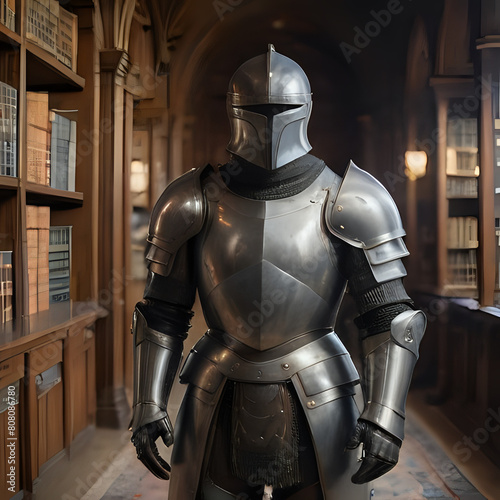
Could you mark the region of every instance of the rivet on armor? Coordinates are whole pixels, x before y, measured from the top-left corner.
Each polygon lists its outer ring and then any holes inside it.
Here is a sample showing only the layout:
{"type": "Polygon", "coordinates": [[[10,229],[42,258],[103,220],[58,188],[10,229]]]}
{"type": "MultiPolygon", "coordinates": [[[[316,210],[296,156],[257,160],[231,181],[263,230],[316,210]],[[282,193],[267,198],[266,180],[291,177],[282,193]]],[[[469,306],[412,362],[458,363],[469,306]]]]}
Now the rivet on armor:
{"type": "Polygon", "coordinates": [[[239,368],[240,364],[241,363],[236,363],[231,366],[230,371],[233,372],[237,370],[239,368]]]}
{"type": "Polygon", "coordinates": [[[410,342],[410,343],[413,342],[414,338],[413,338],[411,330],[406,330],[405,335],[405,341],[410,342]]]}
{"type": "Polygon", "coordinates": [[[307,404],[307,406],[311,408],[315,407],[316,403],[313,399],[311,402],[310,400],[307,404]]]}
{"type": "Polygon", "coordinates": [[[282,364],[283,371],[284,370],[289,370],[290,367],[288,363],[286,363],[282,364]]]}
{"type": "Polygon", "coordinates": [[[342,205],[338,205],[337,207],[337,211],[340,212],[343,210],[343,206],[342,205]]]}
{"type": "Polygon", "coordinates": [[[257,378],[260,378],[262,376],[262,372],[263,371],[259,370],[257,372],[257,378]]]}

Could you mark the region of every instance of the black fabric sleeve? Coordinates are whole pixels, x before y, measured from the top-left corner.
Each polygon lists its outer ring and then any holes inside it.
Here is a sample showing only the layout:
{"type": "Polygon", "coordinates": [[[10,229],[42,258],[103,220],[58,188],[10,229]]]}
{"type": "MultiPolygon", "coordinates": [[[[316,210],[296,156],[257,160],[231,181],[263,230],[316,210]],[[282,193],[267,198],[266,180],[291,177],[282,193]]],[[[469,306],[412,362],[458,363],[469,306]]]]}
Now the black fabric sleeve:
{"type": "Polygon", "coordinates": [[[346,252],[345,261],[345,269],[348,280],[349,293],[353,296],[360,316],[354,320],[361,332],[361,336],[365,337],[373,335],[389,330],[392,320],[400,313],[413,308],[413,302],[406,292],[401,278],[379,284],[375,279],[363,250],[352,247],[346,252]]]}
{"type": "Polygon", "coordinates": [[[181,247],[176,256],[170,273],[167,277],[149,270],[143,298],[136,306],[144,316],[150,328],[166,334],[184,339],[190,327],[190,320],[193,315],[192,309],[195,299],[196,288],[194,274],[194,264],[192,242],[188,242],[181,247]]]}

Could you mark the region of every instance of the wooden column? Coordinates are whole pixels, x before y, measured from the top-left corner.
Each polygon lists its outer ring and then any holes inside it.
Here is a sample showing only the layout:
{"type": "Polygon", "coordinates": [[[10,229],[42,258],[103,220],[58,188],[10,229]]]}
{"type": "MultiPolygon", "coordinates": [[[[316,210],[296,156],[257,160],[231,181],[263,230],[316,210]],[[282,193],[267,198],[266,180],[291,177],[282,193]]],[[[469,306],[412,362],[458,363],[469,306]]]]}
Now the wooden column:
{"type": "Polygon", "coordinates": [[[481,102],[480,145],[480,158],[481,174],[479,178],[479,194],[480,198],[479,213],[480,217],[479,236],[481,244],[479,248],[479,256],[481,264],[481,273],[479,282],[480,290],[480,303],[484,306],[494,306],[495,274],[495,249],[497,242],[495,234],[495,217],[494,212],[495,186],[494,169],[496,168],[494,158],[494,121],[492,100],[495,87],[487,88],[495,80],[499,68],[498,59],[500,52],[500,35],[495,35],[495,43],[482,43],[485,39],[478,43],[478,49],[481,49],[482,77],[486,85],[482,86],[481,102]]]}
{"type": "Polygon", "coordinates": [[[124,384],[124,330],[130,326],[124,322],[125,284],[126,275],[125,271],[124,202],[124,144],[125,124],[132,124],[126,117],[128,111],[126,92],[121,84],[128,68],[128,58],[125,51],[114,49],[100,51],[100,161],[99,184],[99,269],[98,277],[99,291],[98,299],[100,304],[108,311],[108,315],[98,326],[96,334],[97,402],[97,425],[111,427],[125,427],[129,423],[130,409],[126,398],[124,384]]]}

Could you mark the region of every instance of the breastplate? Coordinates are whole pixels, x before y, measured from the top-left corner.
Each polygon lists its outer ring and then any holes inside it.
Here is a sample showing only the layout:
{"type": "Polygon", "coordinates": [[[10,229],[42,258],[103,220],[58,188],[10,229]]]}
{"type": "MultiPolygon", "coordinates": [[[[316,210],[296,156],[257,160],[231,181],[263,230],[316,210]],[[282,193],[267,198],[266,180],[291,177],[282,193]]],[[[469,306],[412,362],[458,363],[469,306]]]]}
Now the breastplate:
{"type": "Polygon", "coordinates": [[[328,188],[337,189],[340,178],[326,167],[315,181],[299,194],[278,200],[262,201],[240,197],[222,186],[215,197],[208,194],[208,213],[206,227],[200,236],[198,252],[199,295],[208,328],[224,331],[249,347],[262,351],[277,346],[306,332],[332,328],[344,292],[346,280],[339,272],[338,245],[325,228],[323,213],[328,188]]]}

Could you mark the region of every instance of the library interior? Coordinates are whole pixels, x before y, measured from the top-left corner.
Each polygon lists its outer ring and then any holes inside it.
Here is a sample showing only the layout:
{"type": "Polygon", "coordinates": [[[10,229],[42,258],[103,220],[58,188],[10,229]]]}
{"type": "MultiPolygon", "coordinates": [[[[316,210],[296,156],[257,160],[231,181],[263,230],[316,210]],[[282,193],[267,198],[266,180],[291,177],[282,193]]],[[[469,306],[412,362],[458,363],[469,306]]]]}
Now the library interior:
{"type": "MultiPolygon", "coordinates": [[[[149,218],[157,199],[171,181],[193,168],[226,163],[230,131],[226,113],[226,94],[231,75],[243,62],[266,51],[269,44],[301,65],[310,80],[314,103],[308,134],[315,154],[340,176],[351,159],[381,182],[397,203],[406,233],[405,289],[428,320],[407,402],[416,430],[411,441],[422,457],[436,445],[450,468],[433,465],[430,473],[445,498],[500,498],[500,318],[500,8],[498,0],[321,0],[309,3],[291,0],[0,0],[0,442],[1,499],[133,498],[138,489],[116,494],[103,488],[101,479],[123,463],[122,449],[134,455],[129,430],[133,392],[133,342],[130,330],[134,305],[142,298],[147,276],[144,254],[149,218]]],[[[355,305],[347,293],[335,329],[356,363],[359,355],[355,305]]],[[[392,485],[406,492],[385,498],[442,498],[419,481],[410,490],[393,480],[392,485]]],[[[204,318],[197,301],[184,356],[205,331],[204,318]]],[[[143,483],[155,481],[145,499],[166,498],[167,484],[149,476],[143,483]]],[[[175,385],[172,395],[172,415],[178,408],[184,387],[175,385]]],[[[137,482],[148,471],[133,457],[141,474],[129,473],[137,482]]],[[[408,462],[416,449],[403,445],[408,462]]],[[[442,459],[425,458],[426,467],[442,459]]]]}

